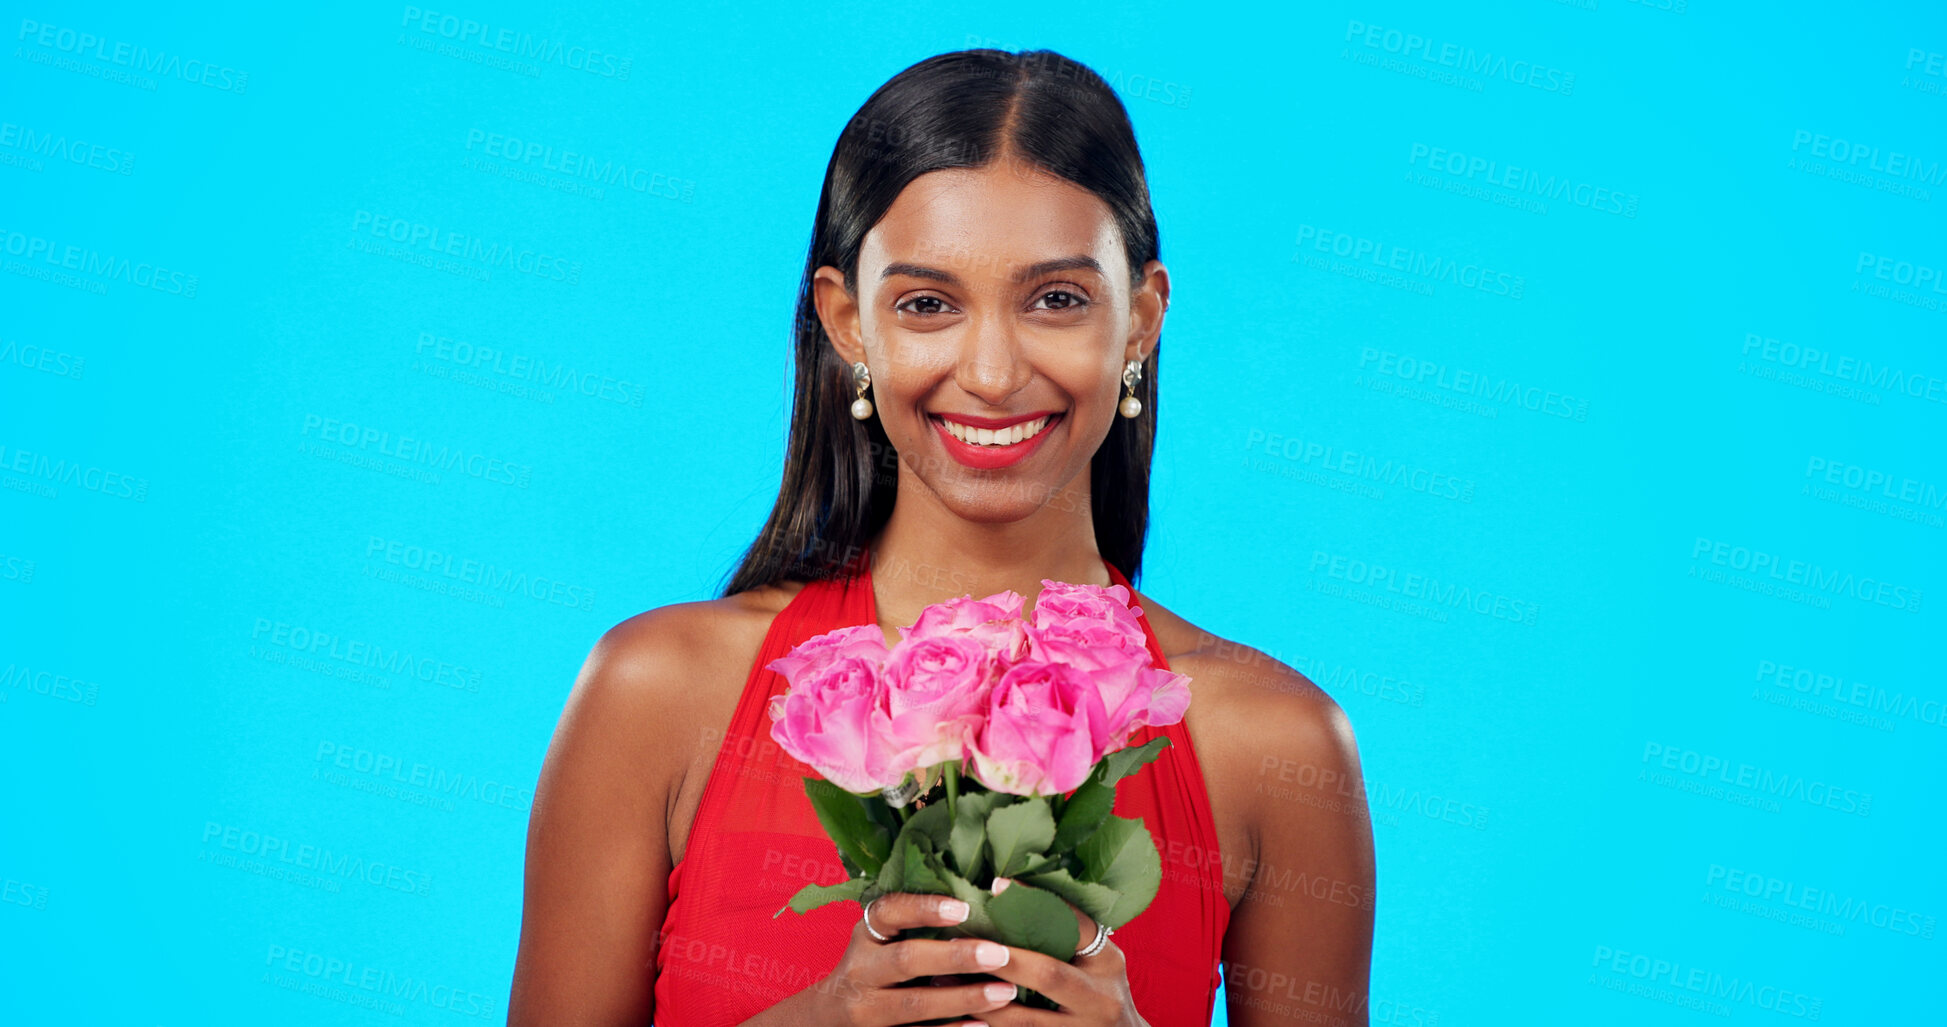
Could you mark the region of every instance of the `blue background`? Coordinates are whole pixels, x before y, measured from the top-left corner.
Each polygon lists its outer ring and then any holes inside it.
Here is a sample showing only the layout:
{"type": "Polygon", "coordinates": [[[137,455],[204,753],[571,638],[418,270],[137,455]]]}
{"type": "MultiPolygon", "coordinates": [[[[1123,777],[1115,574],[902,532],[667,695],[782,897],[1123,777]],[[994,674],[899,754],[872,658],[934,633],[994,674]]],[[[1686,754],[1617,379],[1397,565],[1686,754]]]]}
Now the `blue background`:
{"type": "Polygon", "coordinates": [[[0,702],[0,946],[10,1023],[456,1023],[503,1019],[518,933],[526,808],[550,734],[580,662],[605,628],[648,607],[709,597],[768,512],[780,470],[793,302],[822,174],[839,129],[876,86],[917,59],[965,46],[1055,47],[1114,81],[1139,132],[1173,282],[1145,591],[1198,625],[1276,656],[1328,688],[1358,729],[1380,864],[1371,1018],[1385,1024],[1887,1021],[1937,1007],[1945,681],[1940,659],[1947,418],[1947,15],[1934,3],[1868,13],[1837,7],[1533,0],[1503,6],[1329,2],[1294,10],[969,3],[873,12],[840,5],[428,9],[605,54],[595,72],[449,38],[398,3],[177,11],[154,5],[8,5],[0,90],[0,702]],[[443,985],[455,1010],[420,997],[375,1010],[279,967],[290,950],[443,985]],[[281,878],[248,856],[268,836],[356,857],[380,873],[281,878]],[[553,584],[456,591],[427,550],[553,584]],[[528,142],[631,169],[607,185],[544,168],[528,142]],[[513,264],[435,254],[410,228],[501,249],[513,264]],[[421,678],[305,651],[410,651],[421,678]],[[388,790],[380,759],[462,782],[388,790]],[[427,472],[404,437],[468,454],[461,468],[427,472]],[[201,62],[131,69],[117,46],[201,62]]]}

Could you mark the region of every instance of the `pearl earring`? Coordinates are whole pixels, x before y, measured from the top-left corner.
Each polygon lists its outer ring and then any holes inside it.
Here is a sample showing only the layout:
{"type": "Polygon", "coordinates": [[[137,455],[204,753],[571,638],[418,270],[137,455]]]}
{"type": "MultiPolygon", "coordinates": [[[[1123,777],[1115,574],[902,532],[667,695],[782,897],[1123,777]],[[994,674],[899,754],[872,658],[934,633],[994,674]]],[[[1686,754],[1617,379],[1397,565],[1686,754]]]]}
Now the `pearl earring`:
{"type": "Polygon", "coordinates": [[[875,411],[871,401],[864,396],[870,385],[870,374],[867,365],[862,362],[854,362],[852,368],[857,397],[851,405],[851,415],[856,419],[862,421],[870,419],[875,411]]]}
{"type": "Polygon", "coordinates": [[[1122,417],[1135,418],[1142,412],[1143,404],[1134,395],[1136,382],[1140,380],[1142,372],[1141,362],[1132,360],[1126,363],[1122,376],[1123,384],[1129,393],[1120,401],[1119,411],[1122,417]]]}

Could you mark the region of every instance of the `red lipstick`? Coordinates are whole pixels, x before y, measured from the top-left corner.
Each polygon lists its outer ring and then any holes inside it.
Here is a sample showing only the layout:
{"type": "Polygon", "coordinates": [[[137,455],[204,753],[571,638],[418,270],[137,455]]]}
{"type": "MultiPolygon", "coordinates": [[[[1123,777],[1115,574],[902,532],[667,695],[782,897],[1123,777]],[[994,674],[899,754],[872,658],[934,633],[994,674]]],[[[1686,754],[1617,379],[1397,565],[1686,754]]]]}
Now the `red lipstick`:
{"type": "Polygon", "coordinates": [[[982,445],[961,441],[949,431],[941,414],[929,414],[928,418],[950,456],[965,466],[987,470],[1004,468],[1018,463],[1030,456],[1063,421],[1065,414],[1044,411],[1003,418],[993,418],[954,414],[951,420],[968,427],[998,429],[1048,416],[1049,420],[1037,434],[1018,443],[1006,445],[982,445]]]}

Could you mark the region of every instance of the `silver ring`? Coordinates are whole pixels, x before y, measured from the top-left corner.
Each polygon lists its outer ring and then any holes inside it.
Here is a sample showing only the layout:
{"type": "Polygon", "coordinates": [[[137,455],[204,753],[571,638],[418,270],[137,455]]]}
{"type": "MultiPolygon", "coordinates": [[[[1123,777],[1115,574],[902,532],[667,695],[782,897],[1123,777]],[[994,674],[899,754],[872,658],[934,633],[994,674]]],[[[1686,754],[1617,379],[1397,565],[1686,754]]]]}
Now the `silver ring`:
{"type": "Polygon", "coordinates": [[[1109,935],[1113,933],[1113,929],[1108,928],[1097,922],[1097,933],[1093,941],[1087,946],[1076,953],[1077,957],[1092,956],[1101,950],[1106,944],[1109,935]]]}
{"type": "MultiPolygon", "coordinates": [[[[879,933],[874,927],[870,919],[870,908],[872,903],[868,902],[862,911],[862,918],[866,931],[876,940],[883,943],[892,941],[892,939],[879,933]]],[[[871,902],[877,902],[876,898],[871,902]]]]}

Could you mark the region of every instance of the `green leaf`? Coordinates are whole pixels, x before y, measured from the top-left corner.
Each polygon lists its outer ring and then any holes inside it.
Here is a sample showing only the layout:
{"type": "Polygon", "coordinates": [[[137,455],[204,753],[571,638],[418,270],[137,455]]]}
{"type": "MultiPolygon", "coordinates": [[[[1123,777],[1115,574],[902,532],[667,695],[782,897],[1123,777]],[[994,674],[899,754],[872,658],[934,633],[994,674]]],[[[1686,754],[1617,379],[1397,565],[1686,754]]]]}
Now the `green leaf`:
{"type": "Polygon", "coordinates": [[[1040,952],[1064,962],[1072,959],[1080,941],[1078,924],[1073,910],[1059,895],[1017,881],[987,902],[987,912],[1007,943],[1040,952]]]}
{"type": "Polygon", "coordinates": [[[956,759],[947,763],[944,770],[944,783],[949,820],[957,819],[955,810],[959,788],[959,777],[960,761],[956,759]]]}
{"type": "Polygon", "coordinates": [[[867,806],[868,801],[821,778],[805,777],[803,781],[806,793],[822,827],[851,865],[872,874],[878,873],[890,854],[892,833],[874,819],[867,806]]]}
{"type": "Polygon", "coordinates": [[[1055,826],[1046,801],[1039,798],[1030,799],[994,811],[987,817],[987,837],[994,861],[996,876],[1009,876],[1045,853],[1054,840],[1055,826]]]}
{"type": "Polygon", "coordinates": [[[902,829],[902,833],[910,837],[916,834],[923,834],[932,842],[934,851],[946,849],[953,825],[945,804],[941,802],[934,802],[913,813],[902,829]]]}
{"type": "Polygon", "coordinates": [[[839,884],[831,885],[808,884],[799,890],[786,905],[773,914],[774,919],[788,908],[802,915],[832,902],[860,899],[861,894],[869,883],[868,879],[855,877],[839,884]]]}
{"type": "Polygon", "coordinates": [[[902,833],[894,842],[890,854],[881,867],[877,876],[876,884],[884,892],[904,891],[905,851],[908,846],[908,837],[902,833]]]}
{"type": "Polygon", "coordinates": [[[958,799],[947,848],[954,861],[954,868],[970,880],[979,877],[984,862],[983,856],[986,839],[986,819],[995,804],[995,797],[1002,793],[984,792],[970,792],[958,799]]]}
{"type": "Polygon", "coordinates": [[[1142,820],[1110,816],[1075,851],[1084,869],[1078,880],[1105,885],[1119,893],[1120,897],[1111,910],[1095,919],[1111,928],[1119,928],[1146,908],[1159,890],[1161,877],[1160,855],[1142,820]]]}
{"type": "Polygon", "coordinates": [[[952,895],[967,902],[970,910],[968,918],[955,927],[965,935],[999,941],[1004,940],[1000,931],[987,912],[987,905],[994,897],[988,891],[973,884],[965,878],[949,870],[940,873],[952,895]]]}
{"type": "Polygon", "coordinates": [[[944,868],[937,868],[938,857],[927,835],[919,834],[909,839],[905,849],[904,878],[901,891],[946,895],[951,889],[940,875],[944,868]]]}
{"type": "Polygon", "coordinates": [[[1122,749],[1108,755],[1102,761],[1106,766],[1105,783],[1112,788],[1125,777],[1132,775],[1142,766],[1158,758],[1165,747],[1170,744],[1168,736],[1159,735],[1140,747],[1122,749]]]}
{"type": "Polygon", "coordinates": [[[1041,858],[1033,860],[1026,866],[1007,876],[1021,878],[1058,869],[1065,869],[1067,864],[1073,862],[1072,854],[1055,851],[1041,858]]]}
{"type": "Polygon", "coordinates": [[[889,839],[898,833],[902,824],[902,820],[897,811],[878,793],[867,796],[854,795],[872,821],[885,829],[888,842],[887,848],[889,852],[889,839]]]}
{"type": "Polygon", "coordinates": [[[1165,736],[1157,736],[1142,746],[1120,750],[1110,754],[1098,763],[1089,776],[1058,809],[1058,829],[1051,851],[1070,851],[1093,831],[1113,810],[1117,784],[1159,756],[1170,740],[1165,736]]]}
{"type": "Polygon", "coordinates": [[[1109,761],[1105,758],[1082,784],[1076,788],[1060,815],[1056,834],[1051,847],[1055,851],[1070,851],[1093,831],[1112,811],[1116,793],[1114,785],[1105,781],[1104,776],[1109,761]]]}
{"type": "Polygon", "coordinates": [[[1108,923],[1108,917],[1114,916],[1121,894],[1113,888],[1096,882],[1075,880],[1065,869],[1055,869],[1043,873],[1018,875],[1014,880],[1045,889],[1059,896],[1099,922],[1108,923]]]}

